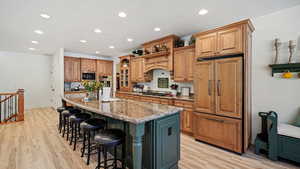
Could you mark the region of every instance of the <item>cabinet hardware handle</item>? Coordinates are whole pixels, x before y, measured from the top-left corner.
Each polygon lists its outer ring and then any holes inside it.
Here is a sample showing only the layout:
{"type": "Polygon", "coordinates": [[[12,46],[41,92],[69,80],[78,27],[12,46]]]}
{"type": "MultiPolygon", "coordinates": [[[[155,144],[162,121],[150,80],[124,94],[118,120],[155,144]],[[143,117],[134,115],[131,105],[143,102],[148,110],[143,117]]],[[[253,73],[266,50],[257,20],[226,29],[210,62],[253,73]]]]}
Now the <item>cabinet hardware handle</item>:
{"type": "Polygon", "coordinates": [[[224,123],[224,120],[214,119],[208,118],[204,118],[211,121],[221,122],[219,123],[224,123]]]}
{"type": "Polygon", "coordinates": [[[217,82],[217,86],[218,96],[221,96],[221,81],[219,79],[217,82]]]}
{"type": "Polygon", "coordinates": [[[211,96],[211,80],[208,80],[208,95],[211,96]]]}

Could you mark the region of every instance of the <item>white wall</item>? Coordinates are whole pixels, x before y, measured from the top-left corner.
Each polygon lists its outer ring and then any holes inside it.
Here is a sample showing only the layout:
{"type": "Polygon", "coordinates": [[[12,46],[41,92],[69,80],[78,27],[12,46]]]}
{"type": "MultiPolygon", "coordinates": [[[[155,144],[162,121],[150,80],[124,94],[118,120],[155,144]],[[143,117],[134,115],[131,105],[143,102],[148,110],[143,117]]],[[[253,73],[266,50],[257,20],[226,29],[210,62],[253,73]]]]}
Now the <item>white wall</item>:
{"type": "Polygon", "coordinates": [[[254,26],[256,29],[253,35],[253,62],[252,66],[253,72],[253,107],[252,112],[253,140],[260,129],[261,123],[257,113],[261,111],[275,110],[279,115],[279,120],[282,122],[292,122],[295,117],[300,111],[300,79],[291,79],[289,80],[271,76],[271,69],[267,66],[273,62],[274,58],[274,51],[272,47],[273,40],[276,38],[280,38],[284,43],[281,48],[280,57],[280,63],[286,63],[288,59],[288,53],[287,42],[290,40],[297,40],[297,50],[294,59],[300,63],[300,24],[299,20],[300,12],[300,6],[295,7],[283,10],[264,16],[252,19],[254,26]]]}
{"type": "Polygon", "coordinates": [[[22,53],[8,52],[0,51],[0,92],[15,92],[19,88],[25,88],[25,109],[37,107],[46,107],[50,105],[50,60],[50,56],[39,55],[35,55],[22,53]]]}
{"type": "Polygon", "coordinates": [[[61,96],[63,96],[64,92],[64,50],[65,49],[61,48],[57,50],[53,56],[52,55],[51,62],[48,64],[51,64],[51,106],[55,108],[60,106],[62,105],[61,96]]]}

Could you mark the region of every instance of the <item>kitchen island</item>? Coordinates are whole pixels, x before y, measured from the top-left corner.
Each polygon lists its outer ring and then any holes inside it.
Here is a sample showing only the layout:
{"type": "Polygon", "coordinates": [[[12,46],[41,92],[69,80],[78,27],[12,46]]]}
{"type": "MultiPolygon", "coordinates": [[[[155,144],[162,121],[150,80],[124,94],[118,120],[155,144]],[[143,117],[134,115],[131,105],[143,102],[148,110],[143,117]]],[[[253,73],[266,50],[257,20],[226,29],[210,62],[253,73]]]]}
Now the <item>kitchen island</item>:
{"type": "Polygon", "coordinates": [[[84,102],[82,98],[74,98],[62,97],[63,103],[67,103],[95,114],[95,115],[105,119],[108,123],[108,128],[121,128],[126,134],[126,163],[128,168],[133,169],[169,169],[178,168],[178,162],[180,158],[180,112],[184,109],[167,105],[151,103],[123,99],[107,102],[103,102],[96,100],[88,102],[84,102]]]}

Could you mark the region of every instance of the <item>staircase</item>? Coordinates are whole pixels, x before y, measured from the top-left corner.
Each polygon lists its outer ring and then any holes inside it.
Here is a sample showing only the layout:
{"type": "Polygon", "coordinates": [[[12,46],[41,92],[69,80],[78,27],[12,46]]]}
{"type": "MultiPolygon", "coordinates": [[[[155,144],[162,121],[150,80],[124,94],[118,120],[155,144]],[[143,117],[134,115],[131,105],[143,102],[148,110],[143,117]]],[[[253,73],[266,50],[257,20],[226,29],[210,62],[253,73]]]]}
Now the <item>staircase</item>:
{"type": "Polygon", "coordinates": [[[18,89],[18,91],[14,93],[0,93],[0,124],[6,124],[20,121],[24,121],[24,89],[18,89]]]}

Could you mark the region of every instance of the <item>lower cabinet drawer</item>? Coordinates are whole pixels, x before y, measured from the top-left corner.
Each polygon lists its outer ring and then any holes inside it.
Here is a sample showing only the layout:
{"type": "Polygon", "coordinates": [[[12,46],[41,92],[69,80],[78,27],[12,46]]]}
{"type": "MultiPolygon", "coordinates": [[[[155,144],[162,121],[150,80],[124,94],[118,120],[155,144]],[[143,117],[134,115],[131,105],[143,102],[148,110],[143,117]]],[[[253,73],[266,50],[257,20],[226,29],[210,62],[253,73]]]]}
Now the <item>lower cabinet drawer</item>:
{"type": "Polygon", "coordinates": [[[242,131],[241,120],[229,118],[206,114],[204,113],[193,112],[194,119],[193,133],[195,138],[202,141],[228,149],[235,152],[242,153],[242,131]]]}

